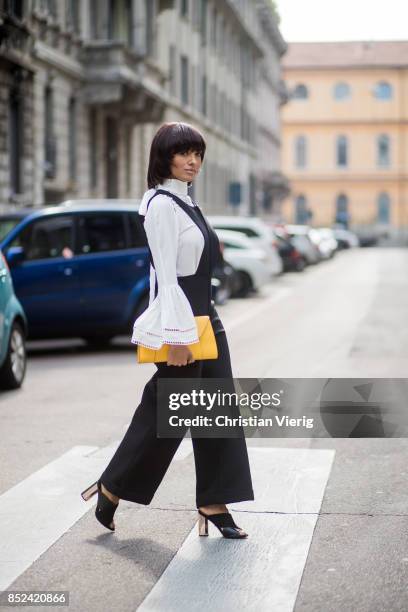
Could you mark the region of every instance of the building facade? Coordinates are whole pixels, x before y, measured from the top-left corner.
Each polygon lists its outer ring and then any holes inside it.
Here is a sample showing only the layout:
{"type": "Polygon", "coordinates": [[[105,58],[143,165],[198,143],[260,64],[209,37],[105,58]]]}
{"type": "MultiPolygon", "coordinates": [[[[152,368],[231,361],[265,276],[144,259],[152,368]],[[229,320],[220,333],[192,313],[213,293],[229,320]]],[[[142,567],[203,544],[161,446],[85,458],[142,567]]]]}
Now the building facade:
{"type": "Polygon", "coordinates": [[[286,98],[280,71],[280,59],[286,49],[266,0],[0,0],[0,207],[4,207],[59,202],[70,198],[99,197],[140,198],[145,189],[150,142],[159,125],[165,121],[187,121],[202,131],[208,147],[201,173],[193,186],[193,193],[209,212],[271,214],[288,191],[287,182],[280,172],[280,137],[279,108],[286,98]]]}
{"type": "Polygon", "coordinates": [[[283,62],[284,77],[290,94],[290,100],[283,110],[283,168],[291,182],[291,195],[285,201],[282,211],[286,219],[292,222],[331,226],[335,222],[357,229],[367,227],[408,228],[408,42],[396,41],[378,42],[291,43],[283,62]]]}

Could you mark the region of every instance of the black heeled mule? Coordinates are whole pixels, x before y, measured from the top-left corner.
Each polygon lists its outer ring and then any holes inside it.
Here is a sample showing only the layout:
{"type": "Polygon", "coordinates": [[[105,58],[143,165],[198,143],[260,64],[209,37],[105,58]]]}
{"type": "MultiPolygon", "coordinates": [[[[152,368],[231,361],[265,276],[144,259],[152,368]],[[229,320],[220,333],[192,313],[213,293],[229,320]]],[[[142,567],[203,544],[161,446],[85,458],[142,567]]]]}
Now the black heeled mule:
{"type": "Polygon", "coordinates": [[[113,517],[118,506],[119,502],[116,504],[109,499],[101,490],[101,481],[98,480],[81,493],[81,497],[87,502],[94,494],[98,493],[98,499],[95,511],[95,516],[100,523],[112,531],[115,531],[115,526],[110,526],[113,522],[113,517]]]}
{"type": "Polygon", "coordinates": [[[240,539],[247,538],[248,534],[235,524],[232,515],[228,512],[212,514],[207,514],[198,509],[199,517],[198,525],[199,535],[202,536],[208,536],[208,521],[211,521],[219,530],[223,536],[223,537],[233,539],[240,539]]]}

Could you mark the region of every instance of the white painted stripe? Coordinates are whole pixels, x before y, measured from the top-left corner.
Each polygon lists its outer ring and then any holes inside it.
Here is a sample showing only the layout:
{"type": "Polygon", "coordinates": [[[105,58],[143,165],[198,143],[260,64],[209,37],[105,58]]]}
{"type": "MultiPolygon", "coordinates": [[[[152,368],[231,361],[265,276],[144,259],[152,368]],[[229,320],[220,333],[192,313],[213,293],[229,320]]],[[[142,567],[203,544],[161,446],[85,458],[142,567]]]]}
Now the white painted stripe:
{"type": "Polygon", "coordinates": [[[191,438],[183,438],[173,458],[173,461],[179,461],[183,460],[189,456],[192,452],[193,451],[192,440],[191,438]]]}
{"type": "Polygon", "coordinates": [[[213,525],[209,522],[209,537],[199,537],[196,524],[154,587],[138,608],[138,612],[176,611],[185,609],[198,612],[207,609],[221,610],[228,612],[238,609],[249,611],[270,610],[289,612],[293,610],[322,500],[334,457],[334,450],[286,449],[271,449],[248,447],[256,501],[239,503],[239,509],[250,511],[239,513],[237,504],[229,504],[237,524],[249,532],[249,537],[243,541],[225,540],[213,525]]]}
{"type": "MultiPolygon", "coordinates": [[[[86,503],[80,496],[81,491],[94,482],[102,472],[113,455],[121,440],[117,440],[110,446],[103,448],[83,446],[74,447],[55,461],[48,464],[4,493],[0,497],[0,539],[1,547],[0,570],[0,590],[4,590],[75,523],[94,506],[97,500],[96,494],[86,503]]],[[[192,453],[192,440],[186,437],[181,443],[174,457],[177,462],[184,459],[192,453]]],[[[129,424],[122,428],[125,432],[129,424]]]]}
{"type": "Polygon", "coordinates": [[[80,496],[81,491],[97,479],[117,448],[117,444],[101,449],[88,446],[76,446],[56,460],[48,464],[4,493],[0,497],[0,543],[1,548],[0,569],[0,590],[4,590],[93,506],[98,498],[95,494],[87,503],[80,496]]]}

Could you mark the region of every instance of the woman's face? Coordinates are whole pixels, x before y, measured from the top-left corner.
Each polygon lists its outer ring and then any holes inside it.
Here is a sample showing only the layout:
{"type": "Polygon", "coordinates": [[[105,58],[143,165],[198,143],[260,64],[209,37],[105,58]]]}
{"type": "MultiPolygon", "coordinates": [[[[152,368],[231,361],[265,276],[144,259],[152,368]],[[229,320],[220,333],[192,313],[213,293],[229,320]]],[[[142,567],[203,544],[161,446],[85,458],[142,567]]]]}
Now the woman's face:
{"type": "Polygon", "coordinates": [[[171,168],[172,177],[186,182],[193,181],[200,169],[202,163],[201,156],[198,152],[192,151],[184,153],[178,153],[174,154],[170,168],[171,168]]]}

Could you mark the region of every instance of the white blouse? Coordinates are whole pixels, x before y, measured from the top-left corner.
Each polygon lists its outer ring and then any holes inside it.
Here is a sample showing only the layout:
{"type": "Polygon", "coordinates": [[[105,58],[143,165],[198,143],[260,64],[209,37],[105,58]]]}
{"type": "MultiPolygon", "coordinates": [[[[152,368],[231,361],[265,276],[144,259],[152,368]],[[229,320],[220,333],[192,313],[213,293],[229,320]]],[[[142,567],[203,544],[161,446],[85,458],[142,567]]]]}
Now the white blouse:
{"type": "Polygon", "coordinates": [[[147,203],[157,189],[161,188],[174,193],[190,206],[194,206],[187,192],[187,182],[176,179],[166,179],[163,183],[144,193],[138,212],[145,216],[144,225],[155,268],[150,264],[150,288],[148,308],[137,318],[134,324],[131,342],[157,349],[161,347],[163,343],[177,345],[191,344],[199,341],[193,312],[190,303],[183,290],[178,284],[177,277],[194,274],[197,270],[204,246],[204,238],[202,232],[190,217],[170,196],[159,194],[151,201],[146,213],[147,203]],[[155,281],[157,275],[158,294],[154,299],[155,281]]]}

